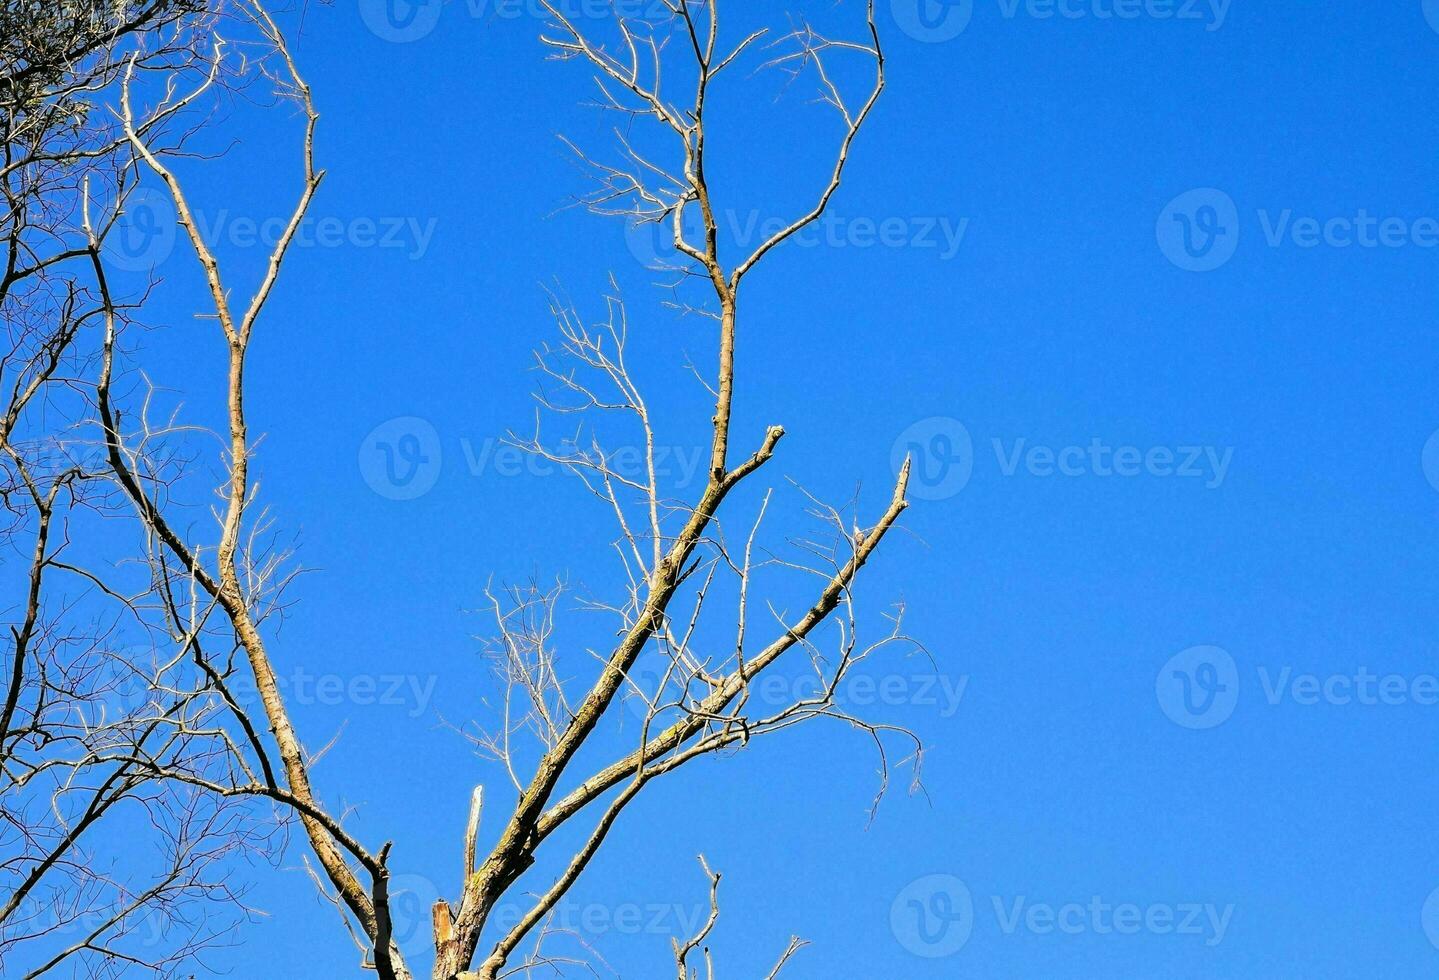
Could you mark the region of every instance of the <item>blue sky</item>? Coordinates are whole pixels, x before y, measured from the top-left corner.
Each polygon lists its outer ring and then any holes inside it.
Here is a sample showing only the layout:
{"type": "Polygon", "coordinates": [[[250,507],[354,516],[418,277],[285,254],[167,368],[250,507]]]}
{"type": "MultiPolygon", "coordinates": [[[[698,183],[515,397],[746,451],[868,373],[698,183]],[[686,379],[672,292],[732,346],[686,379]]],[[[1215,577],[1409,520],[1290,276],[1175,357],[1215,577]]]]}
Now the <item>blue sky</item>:
{"type": "MultiPolygon", "coordinates": [[[[913,506],[860,585],[871,612],[899,599],[935,661],[897,659],[871,671],[898,695],[850,692],[873,716],[912,727],[927,743],[923,795],[894,788],[870,823],[876,764],[864,741],[841,728],[809,728],[660,781],[627,815],[566,911],[621,976],[654,976],[705,899],[696,853],[724,872],[724,915],[711,943],[725,977],[761,976],[792,932],[812,941],[786,975],[799,978],[1425,976],[1439,968],[1439,887],[1435,523],[1439,516],[1437,395],[1439,4],[1080,1],[880,2],[890,87],[857,147],[830,223],[811,242],[786,245],[746,286],[738,369],[737,445],[779,422],[789,433],[766,478],[788,529],[802,508],[781,477],[878,512],[902,451],[919,447],[913,506]]],[[[713,349],[702,325],[662,310],[642,237],[563,204],[586,186],[555,134],[594,146],[606,136],[578,67],[547,62],[526,6],[451,2],[397,22],[367,1],[310,6],[296,51],[322,112],[315,235],[294,252],[251,357],[252,414],[265,497],[308,568],[274,652],[309,745],[344,731],[314,779],[368,843],[391,839],[423,944],[429,901],[455,890],[469,789],[500,777],[440,722],[471,718],[491,683],[477,654],[485,582],[564,574],[598,591],[616,584],[604,515],[572,480],[495,455],[495,440],[532,419],[530,350],[553,337],[543,286],[551,284],[591,311],[613,272],[630,303],[638,369],[667,418],[676,478],[701,444],[709,411],[682,364],[713,349]],[[426,467],[415,490],[400,490],[379,464],[382,444],[426,467]]],[[[819,178],[835,127],[804,96],[759,77],[716,106],[714,174],[733,236],[795,209],[819,178]]],[[[287,208],[297,175],[288,123],[236,109],[237,148],[188,170],[225,260],[255,276],[264,257],[245,230],[287,208]]],[[[254,875],[253,902],[271,913],[214,963],[240,977],[333,978],[356,961],[330,909],[317,902],[294,853],[254,875]]],[[[201,320],[187,255],[169,254],[147,366],[203,420],[222,350],[201,320]]],[[[795,8],[832,26],[862,26],[855,5],[801,2],[795,8]]]]}

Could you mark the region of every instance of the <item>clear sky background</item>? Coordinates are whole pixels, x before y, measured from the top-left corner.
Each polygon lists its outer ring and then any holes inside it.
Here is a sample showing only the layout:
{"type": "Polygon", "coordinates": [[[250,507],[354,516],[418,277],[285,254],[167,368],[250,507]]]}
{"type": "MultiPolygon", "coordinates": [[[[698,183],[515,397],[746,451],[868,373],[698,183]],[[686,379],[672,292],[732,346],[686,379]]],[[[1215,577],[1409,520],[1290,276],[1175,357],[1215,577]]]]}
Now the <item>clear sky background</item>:
{"type": "MultiPolygon", "coordinates": [[[[698,852],[724,873],[724,913],[711,945],[729,980],[761,976],[792,932],[812,941],[786,975],[797,978],[1419,977],[1437,971],[1439,839],[1436,523],[1439,519],[1438,425],[1439,13],[1416,0],[1346,3],[1071,0],[1064,5],[881,0],[890,84],[817,244],[788,244],[747,283],[740,341],[735,445],[747,448],[771,422],[790,433],[763,480],[783,491],[785,475],[834,500],[860,487],[869,520],[889,495],[896,452],[919,446],[914,505],[860,584],[869,610],[899,599],[933,656],[876,663],[897,696],[849,695],[868,716],[911,726],[928,744],[922,795],[894,786],[871,824],[876,762],[865,740],[840,727],[812,727],[658,781],[628,813],[564,911],[620,976],[668,975],[669,939],[704,910],[698,852]]],[[[555,134],[603,145],[581,69],[547,62],[526,8],[448,2],[402,29],[367,0],[310,6],[296,51],[322,113],[317,155],[329,173],[312,213],[342,230],[296,248],[252,354],[252,418],[265,497],[308,568],[274,652],[308,745],[344,732],[313,776],[328,801],[355,804],[352,829],[370,844],[393,838],[410,950],[427,948],[430,901],[459,891],[460,841],[470,787],[485,780],[503,809],[503,780],[440,722],[469,719],[494,688],[478,655],[485,582],[562,573],[600,593],[615,586],[606,515],[571,478],[514,467],[489,453],[506,430],[532,420],[530,350],[554,336],[542,286],[556,283],[591,314],[612,271],[629,297],[638,371],[666,418],[676,474],[703,441],[709,412],[682,360],[713,356],[704,325],[663,311],[641,238],[563,204],[586,186],[555,134]],[[404,500],[378,456],[408,434],[426,449],[425,492],[404,500]],[[394,219],[405,223],[396,248],[368,241],[394,219]]],[[[714,175],[733,227],[794,212],[819,180],[836,128],[799,90],[758,77],[715,106],[714,175]]],[[[232,976],[322,980],[353,974],[357,955],[301,870],[298,850],[254,872],[253,903],[271,913],[212,961],[232,976]]],[[[296,185],[292,121],[235,110],[240,142],[225,160],[187,165],[224,259],[254,277],[264,256],[232,222],[283,214],[296,185]]],[[[202,322],[188,254],[170,254],[146,366],[206,419],[223,353],[212,323],[202,322]]],[[[863,28],[853,0],[794,5],[837,31],[863,28]]],[[[773,5],[731,3],[728,30],[783,23],[773,5]]],[[[802,501],[781,491],[775,527],[795,531],[802,501]]]]}

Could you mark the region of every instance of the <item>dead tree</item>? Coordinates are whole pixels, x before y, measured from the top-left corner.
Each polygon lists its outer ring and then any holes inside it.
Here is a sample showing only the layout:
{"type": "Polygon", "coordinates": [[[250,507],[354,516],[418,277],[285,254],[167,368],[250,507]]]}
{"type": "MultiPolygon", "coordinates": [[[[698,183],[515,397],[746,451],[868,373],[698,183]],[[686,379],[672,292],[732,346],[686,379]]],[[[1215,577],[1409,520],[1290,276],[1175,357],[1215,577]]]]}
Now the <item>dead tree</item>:
{"type": "MultiPolygon", "coordinates": [[[[124,518],[94,416],[96,377],[106,322],[118,331],[134,306],[108,297],[95,271],[136,180],[131,141],[103,104],[125,74],[163,88],[195,67],[197,41],[208,35],[213,19],[198,0],[49,0],[5,4],[0,16],[1,241],[0,300],[7,349],[0,358],[0,545],[21,560],[4,563],[5,623],[0,676],[0,973],[31,978],[55,972],[111,977],[132,966],[163,972],[194,961],[230,926],[236,897],[223,866],[232,850],[253,841],[230,801],[154,778],[152,761],[206,767],[216,758],[208,729],[215,691],[175,666],[192,660],[192,645],[172,615],[190,594],[183,569],[164,580],[114,573],[130,557],[87,545],[99,522],[124,518]],[[117,821],[148,824],[155,834],[144,846],[103,830],[117,821]]],[[[135,122],[138,130],[156,133],[166,118],[146,110],[135,122]]]]}
{"type": "MultiPolygon", "coordinates": [[[[836,692],[871,654],[906,640],[897,613],[879,634],[860,640],[851,591],[859,573],[906,509],[907,462],[877,515],[862,525],[856,515],[811,499],[811,511],[828,531],[780,552],[764,542],[769,497],[725,520],[744,529],[738,540],[727,540],[722,519],[737,489],[768,469],[786,431],[775,424],[762,434],[732,431],[743,284],[774,250],[821,218],[839,188],[857,138],[884,90],[884,58],[871,2],[857,21],[859,40],[831,40],[804,24],[773,38],[762,29],[733,35],[720,27],[719,0],[662,0],[663,15],[639,20],[615,19],[606,43],[588,34],[554,5],[545,42],[558,59],[584,64],[593,73],[603,109],[618,114],[617,164],[577,150],[599,180],[584,203],[595,212],[668,229],[683,299],[676,300],[714,325],[713,367],[699,375],[714,402],[703,488],[697,494],[667,485],[655,464],[661,431],[625,361],[631,329],[617,290],[605,300],[606,316],[590,327],[574,306],[554,298],[560,337],[538,360],[548,382],[541,413],[586,413],[628,419],[644,449],[639,474],[616,465],[594,433],[554,446],[540,432],[514,441],[579,476],[618,524],[617,552],[624,579],[616,595],[586,597],[586,605],[614,616],[616,637],[585,684],[572,679],[587,661],[553,648],[553,625],[566,590],[535,587],[490,590],[496,634],[490,650],[503,693],[497,727],[471,732],[478,747],[499,760],[515,788],[486,844],[481,845],[484,789],[476,788],[464,841],[455,843],[464,874],[434,910],[434,978],[497,978],[547,961],[546,952],[521,948],[543,939],[549,918],[633,800],[652,781],[687,763],[821,717],[841,720],[868,734],[885,761],[893,735],[917,765],[918,747],[907,732],[852,717],[836,701],[836,692]],[[743,254],[727,255],[708,174],[711,94],[745,63],[816,84],[821,100],[839,123],[832,165],[819,179],[811,206],[743,254]],[[581,749],[600,746],[601,727],[636,704],[640,736],[600,768],[579,770],[581,749]],[[772,706],[752,695],[760,678],[785,669],[813,673],[812,693],[772,706]],[[761,568],[813,583],[797,612],[765,602],[761,568]],[[501,899],[532,895],[514,926],[502,930],[491,917],[501,899]],[[561,850],[550,841],[562,829],[586,822],[577,849],[561,850]],[[634,131],[649,126],[642,150],[634,131]]],[[[168,194],[206,284],[215,322],[215,340],[228,358],[228,385],[215,396],[226,416],[224,475],[212,538],[180,519],[146,450],[162,443],[167,420],[123,408],[113,386],[124,361],[107,326],[96,398],[110,472],[140,521],[162,581],[181,569],[196,588],[182,621],[200,624],[190,647],[220,690],[234,663],[212,660],[221,638],[231,640],[260,695],[255,713],[230,698],[211,730],[231,759],[221,772],[150,758],[146,773],[223,799],[265,801],[293,815],[314,861],[316,881],[334,897],[366,965],[386,980],[414,977],[393,937],[390,856],[403,854],[403,842],[366,845],[347,828],[311,779],[311,757],[285,708],[270,650],[277,641],[264,624],[283,576],[275,556],[259,549],[264,522],[250,468],[256,445],[246,404],[246,359],[292,242],[324,174],[315,167],[314,136],[319,121],[310,90],[269,12],[244,2],[267,50],[267,67],[274,89],[298,110],[302,123],[290,220],[252,289],[224,267],[196,227],[195,203],[178,171],[155,150],[126,90],[121,117],[135,153],[168,194]]],[[[692,960],[707,932],[675,943],[675,966],[679,977],[695,976],[692,960]]],[[[204,97],[205,86],[174,96],[162,111],[180,114],[204,97]]],[[[797,940],[781,956],[776,973],[799,947],[797,940]]]]}

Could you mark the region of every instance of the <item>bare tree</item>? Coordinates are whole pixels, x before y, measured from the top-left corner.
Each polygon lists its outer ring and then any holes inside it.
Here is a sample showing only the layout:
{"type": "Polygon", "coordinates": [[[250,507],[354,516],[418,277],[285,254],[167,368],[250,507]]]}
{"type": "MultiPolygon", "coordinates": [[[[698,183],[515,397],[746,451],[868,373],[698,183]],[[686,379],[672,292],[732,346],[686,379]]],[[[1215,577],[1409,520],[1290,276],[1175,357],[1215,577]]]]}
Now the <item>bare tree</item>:
{"type": "MultiPolygon", "coordinates": [[[[0,544],[24,560],[7,568],[3,678],[0,682],[0,972],[31,978],[67,969],[72,975],[114,976],[136,967],[165,974],[195,963],[242,916],[227,864],[237,849],[264,845],[275,824],[247,821],[230,800],[155,777],[156,760],[181,769],[228,765],[211,731],[218,693],[194,654],[207,613],[183,568],[152,577],[152,565],[98,543],[100,526],[124,517],[130,506],[116,494],[97,419],[97,370],[149,290],[123,301],[109,295],[102,262],[136,187],[136,159],[130,137],[107,107],[126,75],[137,89],[164,91],[209,68],[205,51],[219,13],[199,0],[16,0],[0,9],[0,128],[2,132],[0,235],[5,249],[0,308],[9,346],[0,360],[0,496],[6,515],[0,544]]],[[[131,128],[150,135],[163,154],[178,153],[186,133],[164,134],[171,114],[163,103],[143,109],[131,128]]]]}
{"type": "MultiPolygon", "coordinates": [[[[495,623],[490,654],[500,689],[493,720],[463,729],[507,773],[515,795],[482,848],[483,785],[474,791],[453,897],[434,906],[434,978],[489,980],[556,962],[545,944],[551,917],[645,785],[694,761],[818,718],[836,719],[868,735],[880,754],[883,793],[894,737],[918,775],[918,746],[908,732],[849,715],[835,697],[846,676],[887,646],[907,643],[899,611],[872,637],[862,639],[852,591],[857,576],[906,508],[907,462],[879,514],[861,524],[857,503],[835,508],[805,495],[822,532],[774,548],[764,522],[773,497],[755,494],[748,514],[736,492],[769,465],[786,432],[779,424],[752,434],[732,431],[742,284],[775,249],[824,216],[885,84],[884,57],[870,1],[859,40],[832,40],[802,22],[779,35],[721,31],[718,0],[662,0],[656,16],[593,26],[591,33],[544,0],[551,21],[544,40],[557,59],[583,64],[593,75],[602,110],[617,114],[615,160],[574,148],[598,182],[581,202],[593,212],[666,228],[674,255],[674,306],[714,324],[716,363],[697,375],[713,401],[705,481],[697,495],[668,483],[655,462],[664,421],[653,417],[625,356],[632,329],[617,287],[604,300],[605,316],[590,326],[574,304],[552,297],[560,340],[537,353],[545,384],[535,431],[513,442],[577,475],[615,521],[621,584],[613,595],[584,595],[579,604],[614,618],[614,643],[584,654],[556,649],[554,626],[569,591],[535,585],[487,590],[495,623]],[[711,95],[746,63],[818,88],[819,100],[838,122],[836,147],[809,206],[752,249],[729,255],[708,173],[711,95]],[[774,705],[755,695],[758,680],[781,671],[810,674],[809,693],[774,705]],[[643,449],[641,474],[616,465],[599,430],[622,421],[643,449]],[[639,718],[637,735],[600,767],[576,762],[583,752],[605,752],[604,725],[624,717],[639,718]],[[577,436],[553,444],[544,420],[577,415],[577,436]],[[503,928],[493,915],[502,899],[526,903],[518,922],[503,928]],[[770,575],[787,576],[787,595],[806,590],[794,612],[771,591],[770,575]],[[578,834],[577,847],[550,843],[578,834]]],[[[303,835],[316,881],[337,906],[368,967],[387,980],[416,976],[395,940],[390,890],[392,842],[368,844],[345,828],[345,815],[313,784],[311,755],[291,720],[276,676],[269,625],[288,577],[286,557],[272,549],[251,468],[256,445],[246,404],[247,358],[288,253],[323,179],[313,151],[319,113],[277,21],[255,0],[239,0],[254,40],[240,57],[301,120],[293,205],[257,282],[247,289],[204,239],[180,168],[160,144],[167,130],[201,109],[235,57],[217,37],[190,86],[172,85],[144,108],[135,96],[140,62],[132,57],[119,80],[119,123],[138,170],[165,190],[207,288],[216,340],[227,360],[219,497],[212,529],[191,521],[174,488],[200,470],[176,448],[186,429],[154,407],[147,388],[128,396],[117,387],[136,362],[119,344],[126,316],[93,233],[89,242],[102,333],[92,399],[109,476],[141,526],[152,605],[175,655],[147,673],[146,688],[167,695],[141,715],[176,741],[155,745],[134,738],[96,749],[91,756],[180,796],[293,819],[303,835]],[[230,689],[238,670],[256,687],[259,704],[244,704],[230,689]],[[164,671],[186,663],[184,684],[164,671]]],[[[707,865],[713,913],[700,933],[674,942],[675,968],[681,980],[714,972],[704,942],[718,914],[718,877],[707,865]]],[[[775,976],[803,944],[796,940],[778,954],[775,976]]]]}

